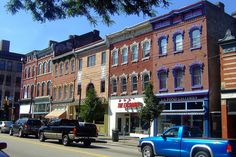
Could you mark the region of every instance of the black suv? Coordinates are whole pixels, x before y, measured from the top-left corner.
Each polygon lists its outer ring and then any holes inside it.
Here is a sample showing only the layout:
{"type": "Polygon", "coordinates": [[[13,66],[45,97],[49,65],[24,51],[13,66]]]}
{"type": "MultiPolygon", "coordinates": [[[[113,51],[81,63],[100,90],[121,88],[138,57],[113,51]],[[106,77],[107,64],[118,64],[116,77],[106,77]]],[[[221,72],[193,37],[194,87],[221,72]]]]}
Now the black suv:
{"type": "Polygon", "coordinates": [[[39,119],[25,118],[20,118],[22,119],[18,119],[15,123],[11,125],[9,133],[10,137],[11,136],[14,134],[18,134],[19,137],[23,137],[25,136],[27,137],[29,135],[35,135],[36,138],[38,138],[38,131],[42,124],[40,120],[39,119]]]}

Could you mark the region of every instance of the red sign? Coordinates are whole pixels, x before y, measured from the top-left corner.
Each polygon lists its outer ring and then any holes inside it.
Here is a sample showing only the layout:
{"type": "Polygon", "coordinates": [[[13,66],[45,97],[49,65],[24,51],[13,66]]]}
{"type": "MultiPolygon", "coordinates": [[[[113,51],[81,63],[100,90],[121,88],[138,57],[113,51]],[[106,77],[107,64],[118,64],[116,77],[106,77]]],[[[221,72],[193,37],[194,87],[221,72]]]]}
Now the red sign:
{"type": "Polygon", "coordinates": [[[138,102],[129,102],[127,103],[118,103],[118,108],[136,108],[140,107],[140,103],[138,102]]]}

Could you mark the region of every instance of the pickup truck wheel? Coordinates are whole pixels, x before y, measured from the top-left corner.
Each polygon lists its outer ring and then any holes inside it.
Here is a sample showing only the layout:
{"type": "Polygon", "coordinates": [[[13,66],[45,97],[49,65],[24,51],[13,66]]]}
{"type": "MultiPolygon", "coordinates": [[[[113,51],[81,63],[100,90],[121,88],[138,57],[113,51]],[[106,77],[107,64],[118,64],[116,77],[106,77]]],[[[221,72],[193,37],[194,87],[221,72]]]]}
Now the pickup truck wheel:
{"type": "Polygon", "coordinates": [[[19,135],[18,133],[19,137],[23,137],[23,135],[24,137],[23,132],[21,128],[19,131],[19,135]]]}
{"type": "Polygon", "coordinates": [[[193,156],[196,157],[210,157],[208,153],[204,151],[199,151],[193,156]]]}
{"type": "Polygon", "coordinates": [[[39,135],[39,140],[40,142],[44,142],[45,141],[45,137],[43,132],[40,132],[39,135]]]}
{"type": "Polygon", "coordinates": [[[152,147],[148,145],[144,146],[144,148],[142,150],[142,157],[154,157],[154,155],[152,147]]]}
{"type": "Polygon", "coordinates": [[[13,135],[13,131],[12,128],[10,128],[9,133],[10,137],[11,136],[13,135]]]}
{"type": "Polygon", "coordinates": [[[85,147],[90,147],[91,143],[91,141],[87,140],[86,139],[83,143],[85,147]]]}
{"type": "Polygon", "coordinates": [[[70,144],[70,140],[68,135],[64,135],[62,139],[62,143],[64,146],[68,146],[70,144]]]}

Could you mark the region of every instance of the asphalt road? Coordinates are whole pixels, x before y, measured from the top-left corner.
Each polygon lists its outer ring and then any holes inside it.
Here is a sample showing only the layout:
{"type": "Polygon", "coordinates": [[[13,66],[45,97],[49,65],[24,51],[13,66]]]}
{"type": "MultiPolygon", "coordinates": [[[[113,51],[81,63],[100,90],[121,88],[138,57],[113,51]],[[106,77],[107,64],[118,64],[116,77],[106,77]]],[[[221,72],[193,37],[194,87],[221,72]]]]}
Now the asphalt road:
{"type": "Polygon", "coordinates": [[[24,138],[20,138],[16,136],[10,136],[7,134],[0,134],[0,141],[2,141],[7,142],[8,146],[8,148],[3,150],[12,157],[141,157],[141,153],[139,152],[138,151],[136,147],[131,146],[119,145],[115,145],[108,143],[92,143],[91,147],[89,148],[85,148],[82,144],[78,144],[74,143],[70,146],[64,146],[61,144],[59,144],[57,140],[48,140],[45,142],[39,142],[39,140],[34,138],[32,135],[32,137],[24,138]]]}

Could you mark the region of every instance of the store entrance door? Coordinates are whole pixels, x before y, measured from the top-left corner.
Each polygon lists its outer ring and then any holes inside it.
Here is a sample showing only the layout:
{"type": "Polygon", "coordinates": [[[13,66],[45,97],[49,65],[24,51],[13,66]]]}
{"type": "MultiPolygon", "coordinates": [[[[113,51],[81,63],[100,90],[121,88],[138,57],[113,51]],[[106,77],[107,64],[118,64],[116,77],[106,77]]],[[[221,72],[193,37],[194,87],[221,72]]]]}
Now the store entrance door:
{"type": "Polygon", "coordinates": [[[130,118],[129,114],[125,114],[121,115],[117,115],[117,127],[119,131],[119,134],[124,135],[128,135],[130,131],[130,118]]]}

